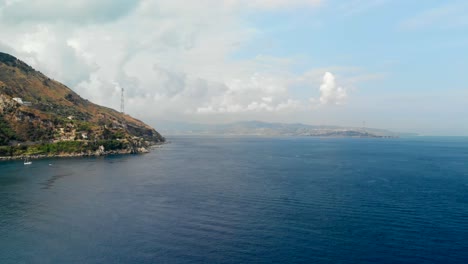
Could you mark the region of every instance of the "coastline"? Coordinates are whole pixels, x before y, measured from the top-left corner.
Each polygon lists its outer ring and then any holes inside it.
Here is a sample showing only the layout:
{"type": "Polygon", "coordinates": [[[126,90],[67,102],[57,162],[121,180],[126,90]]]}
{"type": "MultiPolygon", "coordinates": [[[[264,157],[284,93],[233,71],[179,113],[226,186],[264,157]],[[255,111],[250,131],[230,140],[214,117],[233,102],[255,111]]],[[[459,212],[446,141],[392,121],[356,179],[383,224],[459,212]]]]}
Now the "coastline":
{"type": "Polygon", "coordinates": [[[110,150],[107,151],[103,148],[98,149],[97,151],[79,152],[68,153],[48,154],[25,155],[7,156],[0,156],[0,161],[6,161],[21,160],[26,158],[33,159],[58,158],[68,158],[91,157],[108,156],[115,155],[119,155],[142,154],[150,153],[153,149],[161,147],[163,145],[169,142],[157,142],[152,144],[146,148],[142,147],[134,149],[130,149],[110,150]]]}

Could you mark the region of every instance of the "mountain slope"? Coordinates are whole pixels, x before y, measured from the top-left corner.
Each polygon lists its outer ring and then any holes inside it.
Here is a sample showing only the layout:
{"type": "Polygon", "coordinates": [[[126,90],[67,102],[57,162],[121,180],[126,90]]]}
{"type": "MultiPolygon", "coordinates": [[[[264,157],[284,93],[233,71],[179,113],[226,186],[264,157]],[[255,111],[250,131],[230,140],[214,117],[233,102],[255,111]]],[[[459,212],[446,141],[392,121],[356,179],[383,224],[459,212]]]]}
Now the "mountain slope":
{"type": "Polygon", "coordinates": [[[92,152],[105,149],[124,150],[128,152],[138,152],[137,148],[146,147],[155,143],[164,141],[163,137],[155,130],[141,121],[111,109],[94,104],[82,98],[72,90],[64,85],[49,78],[13,56],[0,52],[0,146],[10,146],[9,153],[5,153],[6,147],[0,148],[0,156],[30,154],[48,154],[47,150],[39,150],[35,153],[31,153],[32,147],[11,149],[15,146],[29,146],[51,144],[58,144],[66,147],[61,152],[92,152]]]}
{"type": "Polygon", "coordinates": [[[398,137],[403,134],[380,129],[330,126],[316,126],[297,123],[293,124],[281,123],[271,123],[256,121],[246,121],[231,123],[216,125],[173,122],[167,121],[160,123],[160,129],[166,133],[175,135],[179,134],[210,135],[249,135],[272,136],[308,136],[331,137],[374,137],[378,138],[387,137],[398,137]]]}

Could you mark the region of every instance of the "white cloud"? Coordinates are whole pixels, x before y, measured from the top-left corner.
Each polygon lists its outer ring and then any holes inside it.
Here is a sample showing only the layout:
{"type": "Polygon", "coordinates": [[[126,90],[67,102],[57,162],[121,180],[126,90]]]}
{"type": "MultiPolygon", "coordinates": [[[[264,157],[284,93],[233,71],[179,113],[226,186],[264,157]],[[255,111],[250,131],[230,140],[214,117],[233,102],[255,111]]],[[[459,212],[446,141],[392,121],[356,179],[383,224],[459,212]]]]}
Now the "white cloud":
{"type": "Polygon", "coordinates": [[[329,72],[326,72],[323,77],[323,81],[321,86],[320,87],[320,102],[323,104],[341,104],[347,97],[347,92],[344,88],[340,87],[336,84],[335,78],[333,74],[329,72]]]}
{"type": "MultiPolygon", "coordinates": [[[[241,12],[259,12],[292,8],[314,8],[321,2],[317,0],[256,0],[250,1],[238,0],[224,1],[212,0],[190,1],[174,0],[168,1],[157,0],[123,1],[128,8],[124,11],[115,7],[113,1],[72,0],[70,6],[79,6],[75,15],[64,1],[46,0],[41,7],[34,1],[17,0],[7,3],[0,1],[0,20],[9,23],[0,23],[0,38],[9,42],[7,48],[17,56],[51,77],[68,85],[84,97],[99,104],[119,109],[120,97],[120,87],[124,87],[126,92],[126,109],[128,113],[147,120],[156,118],[175,119],[212,118],[213,114],[220,115],[243,115],[252,118],[263,113],[287,113],[297,111],[310,111],[311,107],[308,99],[318,92],[316,88],[321,76],[314,74],[323,70],[310,70],[303,74],[291,71],[291,65],[295,64],[293,58],[259,55],[242,59],[231,59],[232,55],[250,43],[258,30],[246,24],[241,12]],[[28,8],[51,9],[45,12],[53,12],[50,17],[33,16],[27,17],[28,10],[18,10],[29,4],[28,8]],[[296,96],[290,91],[293,85],[301,86],[301,96],[296,96]],[[77,23],[81,17],[85,23],[77,23]],[[12,23],[16,20],[22,23],[12,23]]],[[[332,74],[321,92],[321,101],[331,104],[340,103],[346,96],[346,91],[335,86],[332,74]]]]}

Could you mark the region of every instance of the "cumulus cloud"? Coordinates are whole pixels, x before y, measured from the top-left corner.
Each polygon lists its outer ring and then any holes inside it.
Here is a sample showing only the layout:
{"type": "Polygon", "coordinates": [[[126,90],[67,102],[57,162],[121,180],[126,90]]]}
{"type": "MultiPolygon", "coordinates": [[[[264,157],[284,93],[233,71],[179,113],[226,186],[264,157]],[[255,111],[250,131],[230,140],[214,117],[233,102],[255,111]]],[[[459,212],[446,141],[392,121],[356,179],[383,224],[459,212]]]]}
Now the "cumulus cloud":
{"type": "MultiPolygon", "coordinates": [[[[241,59],[232,59],[232,55],[249,45],[258,32],[244,23],[242,12],[262,12],[276,9],[279,13],[284,8],[314,8],[321,2],[317,0],[244,0],[204,0],[196,1],[174,0],[109,1],[73,0],[68,1],[50,0],[41,1],[41,7],[36,1],[18,0],[0,1],[0,28],[1,48],[15,55],[56,80],[62,81],[87,99],[119,110],[120,96],[120,87],[124,87],[126,92],[126,112],[146,120],[157,118],[191,120],[195,118],[212,120],[213,115],[224,116],[228,115],[254,118],[262,113],[276,114],[311,110],[310,103],[306,98],[312,97],[321,78],[311,70],[301,74],[290,69],[295,60],[291,58],[257,55],[241,59]],[[301,89],[300,95],[294,95],[293,88],[301,89]],[[41,15],[39,11],[44,9],[45,14],[41,15]],[[35,9],[39,14],[31,14],[35,9]]],[[[320,99],[323,104],[339,104],[346,96],[346,90],[337,87],[333,75],[326,73],[320,99]]]]}
{"type": "Polygon", "coordinates": [[[291,99],[288,89],[288,82],[284,77],[280,77],[256,73],[248,78],[242,79],[234,79],[225,83],[226,88],[225,92],[214,97],[202,107],[197,108],[197,113],[232,113],[255,112],[270,112],[298,110],[301,104],[299,101],[291,99]]]}
{"type": "Polygon", "coordinates": [[[323,79],[322,83],[320,87],[320,102],[323,104],[341,104],[345,100],[347,96],[347,92],[344,88],[340,87],[336,84],[335,78],[333,74],[329,72],[326,72],[323,77],[323,79]]]}

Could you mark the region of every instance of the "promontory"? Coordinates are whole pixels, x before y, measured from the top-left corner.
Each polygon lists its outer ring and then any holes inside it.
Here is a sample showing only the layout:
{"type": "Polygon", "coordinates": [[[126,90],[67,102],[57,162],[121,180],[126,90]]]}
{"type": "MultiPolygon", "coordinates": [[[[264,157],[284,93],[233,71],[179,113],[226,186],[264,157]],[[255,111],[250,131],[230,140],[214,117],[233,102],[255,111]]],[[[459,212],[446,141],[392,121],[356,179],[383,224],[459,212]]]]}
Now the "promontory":
{"type": "Polygon", "coordinates": [[[0,159],[7,159],[25,157],[41,157],[101,155],[117,153],[121,154],[146,152],[150,146],[166,141],[156,130],[139,120],[128,115],[109,108],[97,105],[81,97],[65,85],[46,76],[10,54],[0,53],[0,159]]]}

